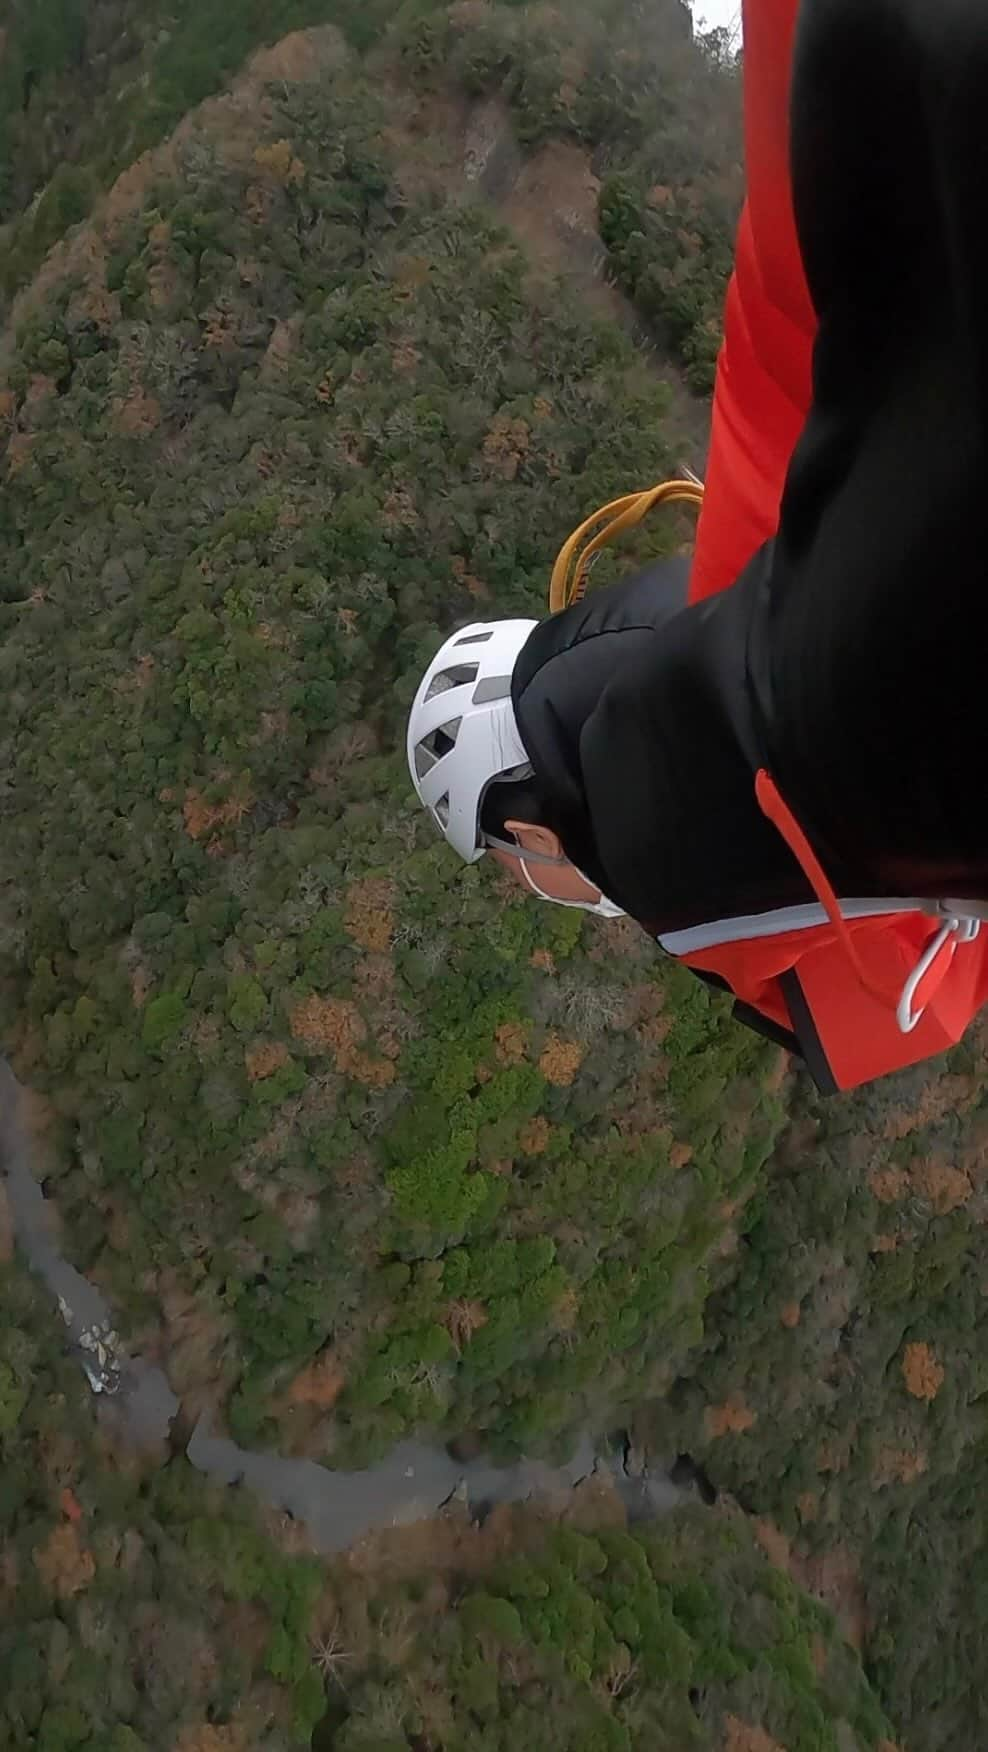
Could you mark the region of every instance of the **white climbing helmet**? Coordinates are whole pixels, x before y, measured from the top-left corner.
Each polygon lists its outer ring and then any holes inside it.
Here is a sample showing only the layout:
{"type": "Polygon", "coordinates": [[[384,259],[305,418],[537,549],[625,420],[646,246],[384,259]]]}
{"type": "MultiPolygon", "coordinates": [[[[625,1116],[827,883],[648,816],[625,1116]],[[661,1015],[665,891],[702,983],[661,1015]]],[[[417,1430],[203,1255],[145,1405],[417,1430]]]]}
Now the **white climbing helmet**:
{"type": "Polygon", "coordinates": [[[511,697],[511,679],[515,663],[537,621],[515,619],[473,624],[454,634],[444,643],[424,675],[411,709],[407,734],[407,756],[412,783],[422,804],[430,811],[448,842],[467,863],[479,860],[485,849],[480,839],[479,818],[485,792],[493,780],[511,775],[521,778],[532,770],[517,728],[511,697]]]}

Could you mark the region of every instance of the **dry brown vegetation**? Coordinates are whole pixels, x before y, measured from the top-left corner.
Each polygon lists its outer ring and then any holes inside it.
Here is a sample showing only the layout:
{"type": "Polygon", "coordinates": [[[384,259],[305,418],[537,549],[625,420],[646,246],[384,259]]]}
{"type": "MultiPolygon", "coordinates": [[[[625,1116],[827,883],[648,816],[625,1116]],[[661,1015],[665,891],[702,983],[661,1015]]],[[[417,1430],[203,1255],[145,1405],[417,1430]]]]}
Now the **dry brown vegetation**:
{"type": "Polygon", "coordinates": [[[499,415],[494,421],[483,443],[483,455],[491,473],[505,480],[514,480],[529,448],[530,433],[529,428],[523,420],[499,415]]]}
{"type": "Polygon", "coordinates": [[[301,160],[295,155],[292,145],[288,140],[283,139],[255,149],[253,156],[255,166],[263,173],[282,186],[300,186],[305,177],[305,169],[301,160]]]}
{"type": "Polygon", "coordinates": [[[367,1025],[356,1006],[350,999],[331,997],[322,998],[314,994],[295,1007],[289,1018],[292,1035],[310,1047],[330,1052],[339,1072],[371,1087],[385,1087],[395,1080],[395,1067],[392,1059],[373,1057],[362,1049],[368,1034],[367,1025]]]}
{"type": "Polygon", "coordinates": [[[383,954],[390,948],[394,930],[394,907],[397,887],[392,879],[385,877],[367,877],[350,885],[346,893],[344,904],[344,926],[350,936],[370,953],[383,954]]]}
{"type": "Polygon", "coordinates": [[[254,1082],[264,1080],[288,1062],[289,1056],[288,1049],[282,1042],[264,1041],[246,1049],[244,1055],[245,1067],[249,1081],[254,1082]]]}
{"type": "Polygon", "coordinates": [[[72,1520],[56,1525],[52,1530],[45,1544],[34,1551],[34,1563],[44,1586],[59,1599],[67,1600],[88,1587],[95,1577],[96,1568],[92,1553],[83,1547],[77,1525],[72,1520]]]}
{"type": "Polygon", "coordinates": [[[443,1322],[458,1351],[462,1350],[476,1331],[484,1327],[488,1322],[488,1312],[479,1300],[459,1299],[450,1303],[446,1311],[443,1322]]]}
{"type": "Polygon", "coordinates": [[[972,1194],[972,1184],[966,1172],[937,1159],[929,1159],[924,1161],[912,1171],[911,1180],[914,1190],[922,1197],[928,1200],[939,1214],[944,1215],[967,1204],[972,1194]]]}
{"type": "Polygon", "coordinates": [[[935,1399],[945,1379],[945,1368],[937,1359],[930,1346],[922,1342],[914,1342],[906,1345],[902,1360],[902,1371],[907,1389],[914,1397],[927,1401],[935,1399]]]}
{"type": "Polygon", "coordinates": [[[528,1040],[528,1030],[524,1025],[516,1022],[506,1022],[497,1026],[494,1031],[495,1047],[495,1055],[498,1063],[503,1066],[520,1064],[525,1058],[528,1040]]]}
{"type": "MultiPolygon", "coordinates": [[[[245,787],[224,800],[216,802],[208,802],[200,792],[193,788],[188,790],[183,801],[182,810],[186,831],[192,839],[198,840],[212,834],[216,828],[236,825],[250,813],[254,800],[249,790],[245,787]]],[[[169,800],[171,794],[165,794],[165,801],[169,800]]]]}
{"type": "Polygon", "coordinates": [[[552,1032],[547,1039],[539,1059],[539,1068],[548,1083],[562,1087],[573,1083],[583,1059],[583,1048],[575,1042],[566,1040],[552,1032]]]}
{"type": "Polygon", "coordinates": [[[756,1518],[754,1522],[754,1530],[759,1545],[774,1566],[788,1573],[790,1569],[792,1553],[791,1542],[787,1535],[771,1521],[763,1518],[756,1518]]]}
{"type": "Polygon", "coordinates": [[[878,1201],[885,1204],[896,1202],[904,1197],[909,1187],[909,1175],[905,1169],[892,1166],[883,1166],[872,1170],[868,1176],[869,1187],[878,1201]]]}
{"type": "Polygon", "coordinates": [[[530,1157],[538,1156],[544,1153],[552,1137],[552,1128],[544,1116],[538,1115],[526,1123],[519,1136],[520,1147],[523,1154],[530,1157]]]}
{"type": "Polygon", "coordinates": [[[732,1393],[722,1405],[708,1407],[705,1416],[706,1425],[709,1436],[715,1439],[731,1434],[743,1434],[753,1428],[757,1421],[757,1414],[747,1406],[742,1393],[732,1393]]]}
{"type": "Polygon", "coordinates": [[[307,1405],[323,1410],[332,1409],[345,1386],[346,1376],[338,1355],[331,1349],[324,1352],[294,1378],[288,1387],[286,1398],[289,1405],[307,1405]]]}
{"type": "Polygon", "coordinates": [[[185,1727],[174,1744],[174,1752],[249,1752],[247,1738],[248,1728],[234,1723],[220,1726],[204,1724],[185,1727]]]}
{"type": "Polygon", "coordinates": [[[785,1748],[761,1728],[747,1723],[731,1714],[724,1717],[724,1752],[788,1752],[785,1748]]]}

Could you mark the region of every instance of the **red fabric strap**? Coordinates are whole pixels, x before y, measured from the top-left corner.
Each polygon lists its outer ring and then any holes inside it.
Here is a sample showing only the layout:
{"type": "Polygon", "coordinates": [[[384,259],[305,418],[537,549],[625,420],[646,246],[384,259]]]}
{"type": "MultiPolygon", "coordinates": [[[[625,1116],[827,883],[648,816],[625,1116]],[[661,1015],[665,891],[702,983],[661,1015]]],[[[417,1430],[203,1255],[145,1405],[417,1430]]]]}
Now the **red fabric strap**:
{"type": "MultiPolygon", "coordinates": [[[[878,1002],[897,1010],[901,994],[872,979],[863,963],[835,892],[807,837],[767,771],[760,768],[755,781],[756,799],[762,812],[778,831],[795,857],[825,912],[860,983],[878,1002]]],[[[943,949],[928,969],[915,996],[918,1007],[923,1008],[929,1003],[950,967],[956,945],[956,936],[944,941],[943,949]]],[[[935,928],[931,920],[931,937],[935,928]]]]}

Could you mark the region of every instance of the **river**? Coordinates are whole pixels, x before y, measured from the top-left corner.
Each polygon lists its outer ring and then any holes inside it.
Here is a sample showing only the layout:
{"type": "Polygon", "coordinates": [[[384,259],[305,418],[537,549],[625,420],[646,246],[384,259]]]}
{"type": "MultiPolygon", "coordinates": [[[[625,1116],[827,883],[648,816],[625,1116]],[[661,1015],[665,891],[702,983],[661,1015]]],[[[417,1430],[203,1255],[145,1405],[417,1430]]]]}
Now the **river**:
{"type": "MultiPolygon", "coordinates": [[[[379,1465],[356,1472],[342,1472],[272,1451],[249,1451],[213,1431],[208,1415],[199,1418],[186,1448],[187,1457],[195,1468],[220,1484],[243,1484],[265,1503],[303,1523],[315,1547],[325,1553],[341,1552],[370,1531],[430,1517],[455,1495],[479,1512],[495,1503],[559,1494],[596,1472],[609,1472],[633,1519],[646,1518],[684,1501],[685,1492],[665,1475],[628,1475],[622,1455],[601,1451],[589,1435],[582,1436],[570,1461],[559,1467],[524,1459],[509,1467],[496,1467],[482,1459],[459,1463],[442,1447],[412,1441],[397,1446],[379,1465]]],[[[145,1449],[166,1441],[180,1404],[162,1368],[125,1353],[115,1330],[112,1311],[103,1295],[65,1259],[57,1244],[51,1208],[35,1176],[21,1112],[21,1091],[9,1067],[0,1061],[0,1155],[16,1238],[22,1252],[58,1303],[73,1350],[95,1394],[110,1393],[123,1437],[145,1449]]]]}

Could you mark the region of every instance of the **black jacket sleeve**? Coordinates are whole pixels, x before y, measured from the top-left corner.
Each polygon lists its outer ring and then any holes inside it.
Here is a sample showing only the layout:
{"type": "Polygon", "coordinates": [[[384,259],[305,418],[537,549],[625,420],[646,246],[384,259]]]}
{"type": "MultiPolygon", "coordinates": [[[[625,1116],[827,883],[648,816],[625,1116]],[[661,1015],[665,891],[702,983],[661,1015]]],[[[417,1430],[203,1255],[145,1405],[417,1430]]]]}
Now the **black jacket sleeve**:
{"type": "Polygon", "coordinates": [[[809,290],[818,316],[813,406],[790,468],[777,539],[753,564],[750,671],[767,758],[783,790],[831,863],[856,865],[868,892],[988,894],[988,812],[985,808],[983,699],[988,648],[988,574],[984,506],[988,483],[988,7],[979,0],[804,0],[796,42],[790,110],[794,212],[809,290]]]}
{"type": "MultiPolygon", "coordinates": [[[[512,694],[519,729],[537,777],[552,803],[552,822],[572,860],[607,893],[627,904],[612,886],[616,874],[601,854],[608,841],[608,822],[587,790],[582,747],[583,732],[614,682],[631,673],[638,661],[647,663],[660,634],[685,605],[689,568],[686,559],[675,558],[647,568],[606,589],[592,590],[583,601],[537,625],[514,668],[512,694]]],[[[612,768],[607,789],[613,797],[621,788],[612,768]]]]}
{"type": "MultiPolygon", "coordinates": [[[[566,784],[574,850],[591,842],[604,888],[637,917],[662,930],[808,899],[806,880],[754,803],[754,772],[767,765],[816,847],[839,894],[988,896],[988,813],[984,806],[983,672],[988,652],[988,588],[984,502],[988,486],[988,221],[988,5],[970,0],[802,0],[791,94],[791,167],[797,234],[818,326],[811,411],[790,463],[777,536],[758,553],[733,587],[653,627],[615,667],[595,703],[585,689],[567,724],[566,784]]],[[[555,680],[549,675],[541,710],[552,710],[555,680]]]]}

